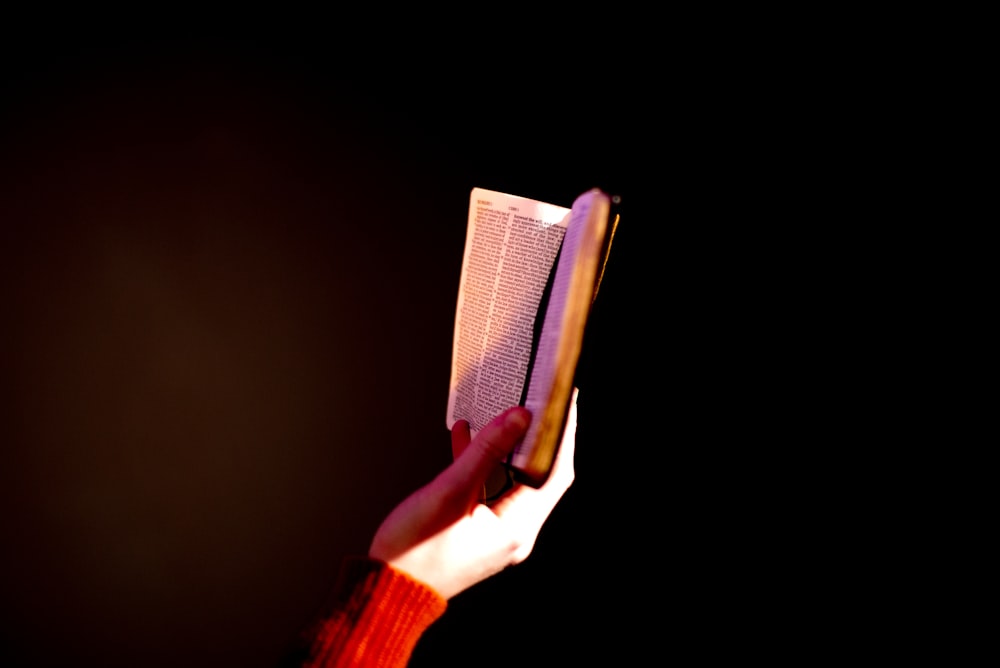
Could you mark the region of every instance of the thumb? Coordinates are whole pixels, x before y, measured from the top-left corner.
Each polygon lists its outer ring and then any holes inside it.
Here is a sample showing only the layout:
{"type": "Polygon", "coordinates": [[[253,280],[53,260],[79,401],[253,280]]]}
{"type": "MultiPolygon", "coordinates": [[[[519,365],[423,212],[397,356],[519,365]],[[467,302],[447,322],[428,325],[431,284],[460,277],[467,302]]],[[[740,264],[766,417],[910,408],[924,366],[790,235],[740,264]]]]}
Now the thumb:
{"type": "Polygon", "coordinates": [[[462,488],[474,491],[477,496],[490,475],[506,458],[526,432],[531,419],[531,412],[520,406],[507,409],[482,428],[461,452],[451,465],[443,473],[449,488],[456,489],[462,488]]]}

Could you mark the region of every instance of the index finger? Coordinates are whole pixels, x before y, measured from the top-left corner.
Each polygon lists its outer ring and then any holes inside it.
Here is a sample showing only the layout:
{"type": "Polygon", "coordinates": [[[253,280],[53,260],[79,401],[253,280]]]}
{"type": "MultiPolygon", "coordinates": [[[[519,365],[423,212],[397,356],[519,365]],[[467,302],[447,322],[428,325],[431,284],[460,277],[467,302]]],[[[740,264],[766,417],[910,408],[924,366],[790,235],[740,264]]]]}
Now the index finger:
{"type": "Polygon", "coordinates": [[[490,475],[506,458],[526,432],[531,419],[531,413],[525,408],[519,406],[508,409],[493,419],[477,433],[454,461],[442,474],[446,481],[456,486],[483,485],[490,475]]]}

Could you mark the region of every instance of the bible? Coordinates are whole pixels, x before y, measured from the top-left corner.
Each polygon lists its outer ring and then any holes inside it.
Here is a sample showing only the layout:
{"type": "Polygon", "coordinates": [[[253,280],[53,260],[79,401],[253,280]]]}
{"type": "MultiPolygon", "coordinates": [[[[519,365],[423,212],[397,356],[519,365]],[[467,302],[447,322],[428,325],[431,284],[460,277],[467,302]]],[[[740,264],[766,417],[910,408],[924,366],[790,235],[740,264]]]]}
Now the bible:
{"type": "Polygon", "coordinates": [[[512,405],[526,406],[533,416],[529,430],[504,463],[506,478],[538,489],[546,481],[558,452],[570,404],[587,321],[601,281],[619,216],[612,214],[612,197],[597,187],[582,193],[567,207],[481,188],[472,188],[455,317],[446,425],[450,430],[458,419],[467,420],[473,435],[493,417],[512,405]]]}

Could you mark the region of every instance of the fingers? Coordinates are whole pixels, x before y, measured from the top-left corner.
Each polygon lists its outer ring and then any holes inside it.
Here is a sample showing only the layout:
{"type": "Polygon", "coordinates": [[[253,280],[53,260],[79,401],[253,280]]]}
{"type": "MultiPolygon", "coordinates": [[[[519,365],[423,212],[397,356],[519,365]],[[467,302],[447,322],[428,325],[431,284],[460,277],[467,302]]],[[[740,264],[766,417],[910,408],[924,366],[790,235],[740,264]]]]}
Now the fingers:
{"type": "Polygon", "coordinates": [[[451,432],[451,442],[453,459],[457,459],[468,445],[471,439],[470,424],[465,420],[459,420],[454,423],[451,432]]]}
{"type": "Polygon", "coordinates": [[[519,486],[515,492],[501,499],[492,508],[522,541],[523,549],[520,558],[527,556],[535,539],[548,517],[575,479],[574,457],[577,426],[577,407],[578,389],[574,388],[560,447],[548,479],[539,489],[533,489],[526,486],[519,486]]]}
{"type": "Polygon", "coordinates": [[[560,446],[550,476],[543,487],[556,489],[563,488],[557,493],[561,495],[570,485],[573,481],[575,476],[574,469],[575,441],[577,428],[577,402],[579,394],[579,389],[574,387],[560,446]]]}
{"type": "Polygon", "coordinates": [[[512,407],[496,417],[476,434],[475,438],[468,440],[468,424],[455,423],[452,433],[452,445],[453,453],[458,452],[455,461],[443,474],[449,484],[475,490],[477,497],[490,475],[507,456],[524,436],[531,419],[530,411],[522,407],[512,407]]]}

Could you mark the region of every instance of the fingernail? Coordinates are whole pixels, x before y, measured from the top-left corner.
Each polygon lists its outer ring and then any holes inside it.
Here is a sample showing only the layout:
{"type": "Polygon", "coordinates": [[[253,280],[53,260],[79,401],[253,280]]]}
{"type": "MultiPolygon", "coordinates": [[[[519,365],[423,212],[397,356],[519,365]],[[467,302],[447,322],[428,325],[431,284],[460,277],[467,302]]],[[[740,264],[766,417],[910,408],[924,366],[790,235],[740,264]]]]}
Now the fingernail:
{"type": "Polygon", "coordinates": [[[504,422],[505,426],[516,428],[523,430],[527,427],[530,421],[530,412],[526,409],[516,409],[510,411],[507,415],[504,422]]]}

